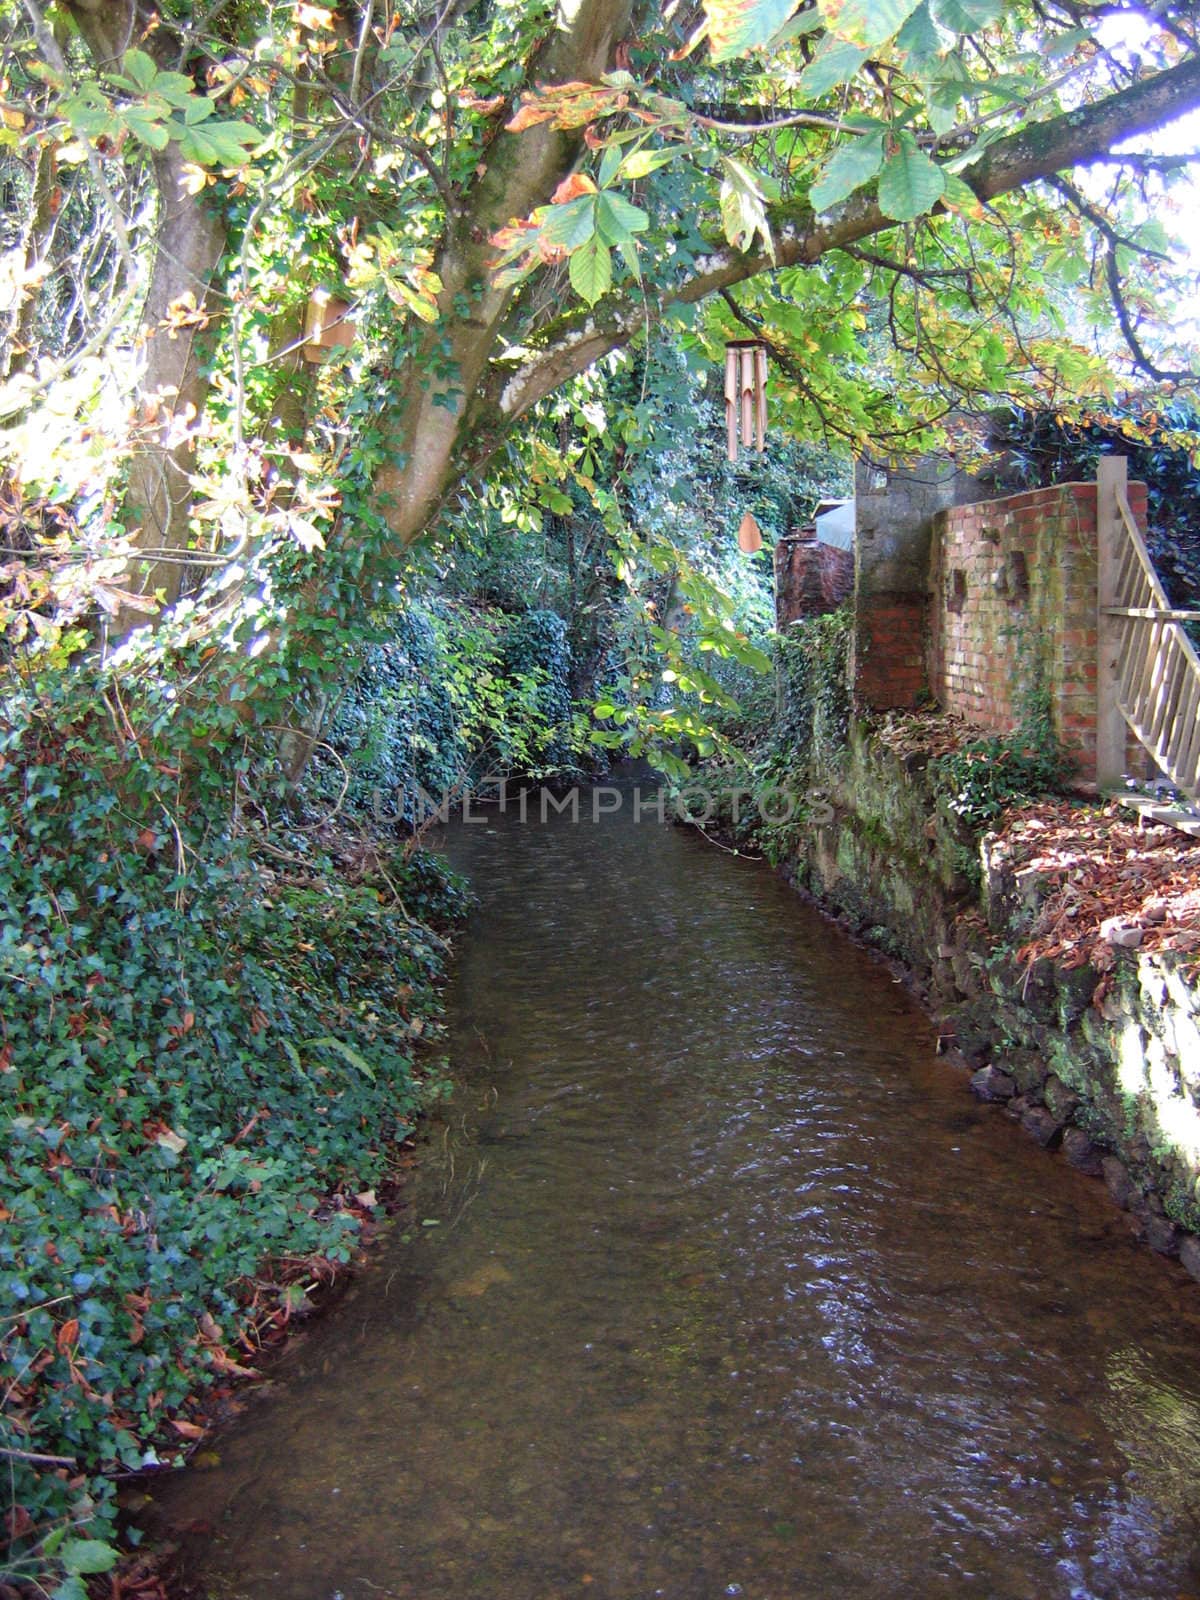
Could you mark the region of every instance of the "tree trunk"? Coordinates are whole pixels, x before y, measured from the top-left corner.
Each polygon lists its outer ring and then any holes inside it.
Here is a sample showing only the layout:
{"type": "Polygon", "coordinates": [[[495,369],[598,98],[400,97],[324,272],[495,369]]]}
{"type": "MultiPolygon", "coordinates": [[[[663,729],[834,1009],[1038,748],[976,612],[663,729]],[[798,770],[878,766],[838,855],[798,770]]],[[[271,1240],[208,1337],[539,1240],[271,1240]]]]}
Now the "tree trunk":
{"type": "MultiPolygon", "coordinates": [[[[173,331],[168,324],[172,307],[187,297],[201,314],[213,312],[212,276],[223,255],[227,234],[221,217],[183,187],[183,159],[174,143],[153,161],[159,204],[156,252],[140,328],[145,361],[138,385],[141,414],[126,496],[130,536],[139,550],[181,552],[186,548],[197,425],[203,414],[210,386],[197,358],[200,328],[196,322],[173,331]]],[[[149,554],[130,586],[143,595],[160,594],[167,605],[179,598],[186,564],[178,554],[161,559],[149,554]]],[[[115,631],[121,634],[145,616],[120,614],[116,620],[115,631]]]]}
{"type": "MultiPolygon", "coordinates": [[[[145,361],[138,382],[139,415],[125,503],[130,540],[148,555],[129,576],[128,587],[135,593],[160,596],[168,606],[180,596],[186,565],[185,551],[197,428],[210,390],[198,359],[196,321],[171,331],[168,320],[173,306],[190,296],[200,314],[213,310],[212,278],[227,243],[224,221],[200,194],[190,194],[184,183],[184,159],[174,142],[153,160],[158,206],[155,256],[141,318],[140,339],[145,361]]],[[[98,68],[119,70],[126,48],[137,42],[154,52],[153,36],[144,37],[135,0],[67,0],[67,5],[98,68]]],[[[145,613],[124,607],[113,621],[111,633],[118,638],[149,619],[145,613]]]]}
{"type": "Polygon", "coordinates": [[[9,320],[9,327],[0,345],[0,377],[11,377],[27,369],[34,355],[34,330],[38,301],[38,289],[32,281],[49,253],[57,226],[57,211],[55,186],[57,145],[48,143],[39,148],[33,176],[28,222],[21,246],[25,272],[29,281],[25,297],[9,320]]]}

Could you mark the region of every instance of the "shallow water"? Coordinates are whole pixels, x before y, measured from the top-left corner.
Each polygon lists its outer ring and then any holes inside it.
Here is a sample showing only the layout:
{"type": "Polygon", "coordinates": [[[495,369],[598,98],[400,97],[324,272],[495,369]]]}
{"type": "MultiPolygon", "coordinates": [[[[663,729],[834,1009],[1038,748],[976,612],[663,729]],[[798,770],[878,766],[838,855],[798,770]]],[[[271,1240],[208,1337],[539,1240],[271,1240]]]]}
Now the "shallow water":
{"type": "Polygon", "coordinates": [[[447,848],[483,899],[461,942],[449,1013],[460,1091],[423,1164],[412,1217],[397,1224],[348,1294],[277,1366],[277,1384],[216,1442],[219,1466],[181,1475],[158,1491],[159,1513],[174,1527],[211,1523],[195,1567],[215,1600],[469,1600],[710,1600],[888,1600],[911,1596],[1155,1600],[1200,1594],[1200,1289],[1135,1243],[1098,1185],[1038,1150],[1000,1112],[973,1104],[961,1076],[934,1056],[932,1030],[891,978],[759,867],[626,810],[593,826],[499,818],[453,830],[447,848]]]}

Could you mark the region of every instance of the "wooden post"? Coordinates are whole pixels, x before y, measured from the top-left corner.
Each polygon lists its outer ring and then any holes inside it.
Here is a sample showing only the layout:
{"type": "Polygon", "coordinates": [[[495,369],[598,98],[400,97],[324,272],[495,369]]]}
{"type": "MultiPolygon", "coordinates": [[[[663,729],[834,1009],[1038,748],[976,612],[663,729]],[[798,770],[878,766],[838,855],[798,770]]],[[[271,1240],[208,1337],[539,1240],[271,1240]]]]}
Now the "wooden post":
{"type": "Polygon", "coordinates": [[[1104,456],[1099,460],[1097,476],[1097,640],[1098,644],[1096,722],[1096,782],[1101,791],[1120,787],[1125,768],[1126,725],[1119,703],[1118,659],[1120,642],[1120,625],[1117,619],[1106,614],[1105,608],[1122,603],[1117,592],[1120,549],[1125,535],[1117,498],[1127,492],[1127,459],[1120,456],[1104,456]]]}

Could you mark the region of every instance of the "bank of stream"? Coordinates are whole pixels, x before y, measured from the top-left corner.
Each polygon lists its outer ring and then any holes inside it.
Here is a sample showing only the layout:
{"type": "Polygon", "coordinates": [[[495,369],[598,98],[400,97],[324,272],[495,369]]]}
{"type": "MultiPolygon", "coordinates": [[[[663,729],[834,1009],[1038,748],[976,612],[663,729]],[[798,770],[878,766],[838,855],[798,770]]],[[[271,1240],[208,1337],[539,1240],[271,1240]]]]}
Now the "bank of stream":
{"type": "Polygon", "coordinates": [[[214,1444],[208,1463],[160,1485],[155,1518],[186,1541],[192,1572],[214,1600],[469,1600],[651,1600],[949,1597],[1151,1600],[1200,1592],[1200,1294],[1181,1269],[1144,1251],[1098,1186],[1035,1148],[1016,1125],[966,1096],[962,1076],[936,1057],[933,1030],[885,969],[840,936],[766,869],[625,808],[594,823],[498,816],[451,830],[446,849],[482,899],[461,944],[448,1006],[452,1057],[460,1083],[449,1116],[431,1135],[411,1205],[340,1303],[280,1360],[271,1385],[214,1444]]]}

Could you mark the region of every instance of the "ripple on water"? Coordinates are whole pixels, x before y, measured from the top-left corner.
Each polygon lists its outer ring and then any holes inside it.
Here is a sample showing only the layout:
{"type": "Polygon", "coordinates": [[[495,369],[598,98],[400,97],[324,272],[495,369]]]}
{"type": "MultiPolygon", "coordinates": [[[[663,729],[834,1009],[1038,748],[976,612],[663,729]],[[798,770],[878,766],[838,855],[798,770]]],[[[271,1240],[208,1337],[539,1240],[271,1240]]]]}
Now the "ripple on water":
{"type": "Polygon", "coordinates": [[[755,865],[712,851],[685,833],[629,821],[628,811],[594,826],[519,826],[510,818],[452,833],[449,851],[473,876],[483,906],[463,938],[450,1007],[454,1061],[463,1080],[443,1147],[435,1141],[418,1182],[417,1214],[442,1226],[393,1235],[339,1306],[282,1360],[278,1386],[220,1441],[220,1466],[163,1485],[158,1516],[176,1528],[209,1523],[195,1561],[215,1600],[396,1596],[398,1600],[651,1600],[825,1600],[977,1595],[987,1600],[1149,1600],[1200,1594],[1200,1309],[1181,1274],[1133,1246],[1096,1186],[1033,1148],[1010,1123],[967,1102],[961,1080],[934,1058],[932,1032],[889,978],[755,865]]]}

